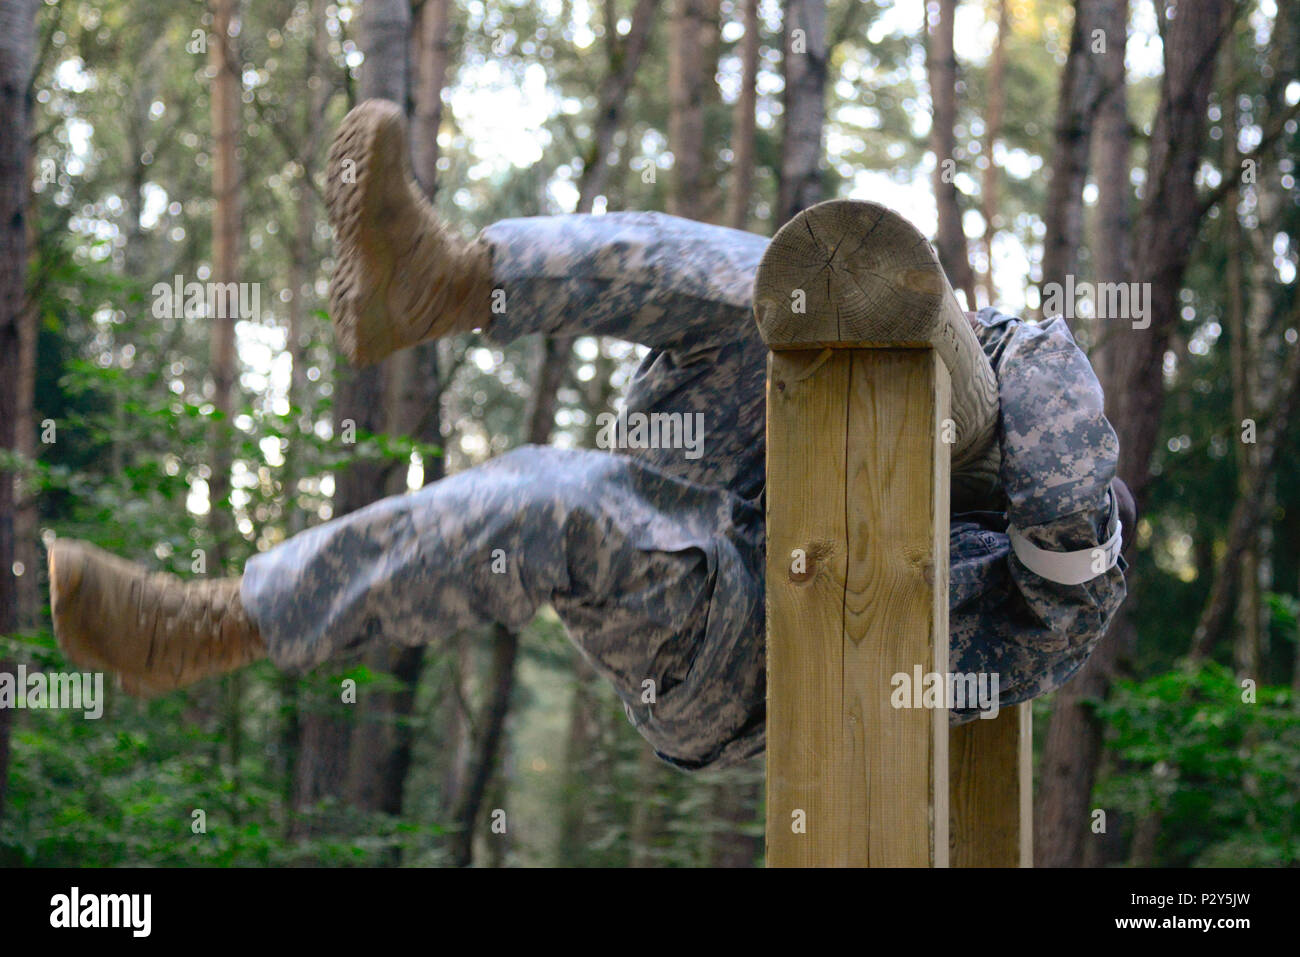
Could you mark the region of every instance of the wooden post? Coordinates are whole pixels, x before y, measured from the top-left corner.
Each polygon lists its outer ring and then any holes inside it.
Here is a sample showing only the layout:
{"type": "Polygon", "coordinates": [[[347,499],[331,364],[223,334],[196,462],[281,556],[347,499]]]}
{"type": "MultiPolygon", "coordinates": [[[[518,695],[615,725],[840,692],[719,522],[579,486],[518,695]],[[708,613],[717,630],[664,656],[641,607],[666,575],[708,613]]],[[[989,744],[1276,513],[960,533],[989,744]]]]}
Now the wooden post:
{"type": "Polygon", "coordinates": [[[950,789],[951,865],[955,867],[1032,867],[1032,756],[1031,705],[1026,703],[1002,710],[994,720],[976,720],[950,731],[950,789]]]}
{"type": "Polygon", "coordinates": [[[974,496],[996,479],[997,382],[928,242],[905,219],[877,204],[834,200],[805,210],[777,233],[760,266],[754,292],[756,319],[769,348],[767,455],[767,862],[774,866],[944,866],[957,864],[994,864],[1006,861],[1008,841],[1022,854],[1021,802],[1029,793],[1015,769],[1026,753],[1020,746],[1022,724],[1013,712],[958,730],[953,739],[961,751],[950,791],[948,709],[922,697],[926,677],[948,673],[948,548],[951,464],[961,462],[974,496]],[[998,754],[998,766],[983,759],[989,748],[998,754]],[[949,798],[957,811],[950,839],[949,798]],[[1013,810],[1001,806],[1009,793],[1016,797],[1013,810]]]}

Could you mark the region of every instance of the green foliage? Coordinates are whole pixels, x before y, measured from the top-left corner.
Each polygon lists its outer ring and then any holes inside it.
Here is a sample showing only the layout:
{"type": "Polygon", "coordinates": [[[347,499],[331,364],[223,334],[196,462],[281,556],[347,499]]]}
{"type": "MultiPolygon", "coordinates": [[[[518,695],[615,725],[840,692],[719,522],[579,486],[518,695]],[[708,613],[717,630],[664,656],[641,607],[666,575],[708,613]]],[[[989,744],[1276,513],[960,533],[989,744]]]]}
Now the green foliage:
{"type": "Polygon", "coordinates": [[[1159,818],[1158,861],[1171,866],[1295,866],[1300,860],[1300,710],[1291,689],[1265,686],[1253,690],[1257,700],[1248,703],[1241,683],[1225,668],[1212,663],[1196,670],[1181,667],[1144,680],[1121,682],[1099,711],[1111,732],[1109,744],[1117,764],[1097,794],[1101,806],[1118,808],[1132,819],[1159,818]]]}

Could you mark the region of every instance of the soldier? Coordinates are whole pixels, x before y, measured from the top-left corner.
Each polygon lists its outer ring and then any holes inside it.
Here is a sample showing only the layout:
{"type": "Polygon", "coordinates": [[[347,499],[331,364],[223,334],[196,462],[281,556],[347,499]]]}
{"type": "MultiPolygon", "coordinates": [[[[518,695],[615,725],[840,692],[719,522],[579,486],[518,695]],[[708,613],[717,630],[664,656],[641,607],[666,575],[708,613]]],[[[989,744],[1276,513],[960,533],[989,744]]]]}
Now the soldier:
{"type": "MultiPolygon", "coordinates": [[[[55,634],[71,662],[116,673],[129,694],[156,695],[267,657],[281,669],[306,669],[377,640],[418,646],[493,621],[517,629],[550,602],[583,655],[615,686],[633,723],[664,760],[686,769],[727,766],[762,752],[764,741],[764,384],[767,351],[753,320],[750,296],[765,237],[654,213],[553,216],[500,221],[467,243],[442,226],[408,173],[402,115],[393,104],[369,100],[345,118],[329,156],[327,204],[339,248],[330,307],[341,349],[361,365],[429,339],[478,328],[499,344],[531,333],[616,336],[650,348],[626,394],[626,417],[668,415],[705,423],[696,455],[667,442],[601,451],[525,446],[413,493],[391,497],[300,534],[248,561],[241,578],[189,582],[145,570],[81,542],[56,540],[49,552],[55,634]],[[642,701],[646,681],[653,682],[653,702],[642,701]]],[[[997,496],[951,516],[951,669],[962,674],[998,673],[1003,707],[1058,688],[1086,661],[1126,594],[1118,534],[1133,527],[1132,498],[1114,477],[1118,448],[1094,373],[1061,318],[1034,326],[987,309],[969,318],[998,378],[1000,463],[997,496]],[[1111,563],[1098,573],[1084,564],[1109,543],[1111,563]]],[[[975,717],[967,708],[951,715],[956,724],[975,717]]]]}

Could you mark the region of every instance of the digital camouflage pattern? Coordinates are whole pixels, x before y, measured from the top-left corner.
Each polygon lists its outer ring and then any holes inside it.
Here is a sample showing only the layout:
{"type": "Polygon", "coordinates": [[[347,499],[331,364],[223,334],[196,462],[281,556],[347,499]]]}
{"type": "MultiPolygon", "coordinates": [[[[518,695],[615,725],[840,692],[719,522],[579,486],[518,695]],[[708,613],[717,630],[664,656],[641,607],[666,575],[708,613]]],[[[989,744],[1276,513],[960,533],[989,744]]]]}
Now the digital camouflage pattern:
{"type": "MultiPolygon", "coordinates": [[[[504,306],[484,331],[501,344],[530,333],[609,335],[650,348],[627,391],[624,412],[704,414],[703,456],[689,459],[681,448],[628,448],[610,452],[526,446],[410,494],[393,497],[298,535],[248,562],[241,595],[278,666],[305,669],[378,639],[414,645],[435,642],[460,630],[494,622],[521,628],[544,602],[552,605],[583,654],[614,685],[632,722],[662,758],[686,770],[731,765],[763,751],[765,711],[764,587],[765,347],[753,319],[749,295],[766,238],[653,212],[506,219],[482,231],[504,306]]],[[[1062,319],[1035,326],[985,309],[976,319],[977,333],[1000,379],[1002,475],[1006,511],[956,514],[951,521],[950,669],[963,673],[998,672],[1003,707],[1056,689],[1083,664],[1125,596],[1123,564],[1078,587],[1055,584],[1026,569],[1009,549],[1008,519],[1039,547],[1063,551],[1097,547],[1104,538],[1118,443],[1103,415],[1099,383],[1062,319]]],[[[977,711],[953,712],[954,724],[973,719],[977,711]]]]}

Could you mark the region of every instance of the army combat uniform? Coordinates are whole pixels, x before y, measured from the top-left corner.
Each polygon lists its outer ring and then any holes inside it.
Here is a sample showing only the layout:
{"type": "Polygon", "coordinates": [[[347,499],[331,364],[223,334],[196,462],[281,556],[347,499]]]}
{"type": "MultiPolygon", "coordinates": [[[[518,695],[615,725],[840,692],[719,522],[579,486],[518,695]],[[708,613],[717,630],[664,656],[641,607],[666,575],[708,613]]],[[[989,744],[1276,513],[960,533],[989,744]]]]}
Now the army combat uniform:
{"type": "MultiPolygon", "coordinates": [[[[767,353],[751,312],[751,289],[767,238],[653,212],[506,219],[482,231],[505,309],[493,316],[484,334],[502,344],[531,333],[615,336],[650,348],[626,393],[625,413],[703,414],[702,455],[679,448],[623,448],[601,451],[525,446],[412,493],[391,497],[298,535],[247,562],[240,596],[278,667],[304,669],[378,639],[417,646],[493,621],[517,629],[549,602],[594,668],[613,683],[632,722],[663,759],[686,770],[731,765],[763,751],[765,716],[764,574],[765,376],[767,353]],[[654,702],[642,703],[646,681],[653,682],[654,702]]],[[[977,335],[999,378],[1002,510],[952,515],[950,546],[951,671],[999,674],[1000,704],[1006,707],[1057,688],[1085,662],[1125,595],[1123,559],[1078,585],[1049,581],[1022,562],[1023,551],[1076,552],[1104,546],[1114,526],[1114,500],[1108,493],[1119,448],[1103,412],[1101,387],[1062,319],[1035,326],[986,309],[977,316],[977,335]]],[[[969,710],[952,712],[954,724],[975,718],[969,710]]]]}

